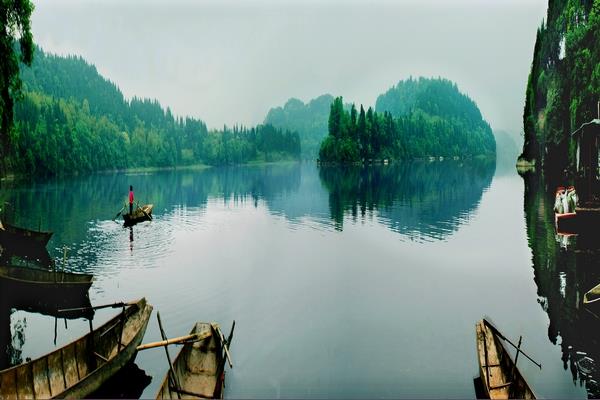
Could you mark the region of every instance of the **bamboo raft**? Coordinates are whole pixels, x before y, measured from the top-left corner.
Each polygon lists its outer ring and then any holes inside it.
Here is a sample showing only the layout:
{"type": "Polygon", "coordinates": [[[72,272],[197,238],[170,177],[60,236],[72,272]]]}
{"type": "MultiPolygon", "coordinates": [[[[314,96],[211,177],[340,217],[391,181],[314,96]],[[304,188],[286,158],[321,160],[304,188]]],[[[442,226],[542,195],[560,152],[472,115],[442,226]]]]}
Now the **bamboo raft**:
{"type": "Polygon", "coordinates": [[[230,363],[228,346],[231,341],[233,333],[233,326],[227,341],[223,336],[218,325],[201,322],[197,322],[188,336],[191,340],[186,343],[178,354],[165,377],[155,399],[206,398],[223,398],[224,376],[226,358],[230,363]]]}
{"type": "Polygon", "coordinates": [[[152,309],[151,305],[143,298],[136,302],[122,305],[123,311],[103,325],[71,343],[35,360],[7,369],[0,371],[0,399],[69,398],[82,398],[91,394],[120,369],[135,357],[137,347],[142,341],[152,309]]]}
{"type": "Polygon", "coordinates": [[[128,226],[136,224],[136,223],[152,219],[153,204],[149,204],[138,207],[134,209],[132,214],[127,213],[122,215],[124,220],[124,224],[128,226]]]}
{"type": "Polygon", "coordinates": [[[492,399],[507,399],[511,398],[528,399],[536,399],[535,395],[515,364],[519,354],[517,351],[517,358],[513,361],[503,344],[496,328],[495,328],[484,319],[476,323],[476,337],[480,376],[484,392],[487,398],[492,399]]]}

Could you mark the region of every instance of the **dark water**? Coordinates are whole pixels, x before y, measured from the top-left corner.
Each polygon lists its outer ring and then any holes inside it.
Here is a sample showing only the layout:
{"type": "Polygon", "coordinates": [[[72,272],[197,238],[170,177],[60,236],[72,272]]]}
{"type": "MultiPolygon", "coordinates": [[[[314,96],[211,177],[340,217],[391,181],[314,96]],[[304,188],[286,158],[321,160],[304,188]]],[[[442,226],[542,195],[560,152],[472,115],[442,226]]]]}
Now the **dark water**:
{"type": "MultiPolygon", "coordinates": [[[[598,398],[595,363],[600,357],[597,311],[582,304],[583,293],[600,281],[594,246],[579,238],[565,249],[555,238],[551,212],[552,200],[543,183],[487,162],[424,162],[366,168],[318,168],[310,163],[133,174],[98,175],[41,183],[14,183],[0,190],[0,199],[13,205],[15,223],[55,231],[49,246],[52,257],[61,258],[63,245],[69,248],[66,269],[95,274],[90,294],[93,305],[146,297],[160,313],[169,337],[187,334],[194,321],[217,321],[227,334],[234,318],[237,328],[231,349],[235,368],[227,372],[225,397],[350,398],[455,398],[474,397],[473,377],[477,374],[474,324],[486,314],[511,338],[524,337],[524,350],[544,366],[542,370],[520,358],[520,369],[540,397],[583,398],[587,390],[598,398]],[[111,220],[124,202],[129,184],[133,184],[139,201],[154,203],[154,220],[128,229],[111,220]]],[[[0,340],[9,341],[5,362],[13,363],[40,356],[55,347],[65,343],[87,332],[86,319],[60,319],[7,305],[0,319],[0,340]]],[[[153,397],[168,368],[163,349],[141,351],[133,365],[102,391],[101,396],[153,397]]],[[[144,341],[160,340],[158,326],[153,314],[144,341]]],[[[117,311],[103,310],[96,313],[94,325],[111,317],[117,311]]]]}

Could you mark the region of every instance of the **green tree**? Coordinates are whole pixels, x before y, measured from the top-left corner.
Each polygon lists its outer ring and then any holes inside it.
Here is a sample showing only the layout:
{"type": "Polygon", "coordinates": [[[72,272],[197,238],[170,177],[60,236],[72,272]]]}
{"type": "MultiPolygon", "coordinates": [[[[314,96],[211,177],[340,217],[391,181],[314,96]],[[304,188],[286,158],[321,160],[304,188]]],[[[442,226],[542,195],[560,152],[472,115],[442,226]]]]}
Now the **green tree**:
{"type": "MultiPolygon", "coordinates": [[[[19,96],[21,91],[21,80],[19,74],[19,61],[30,66],[33,59],[33,41],[30,18],[34,7],[30,0],[1,0],[0,5],[0,18],[2,25],[2,29],[0,33],[0,53],[2,57],[0,61],[0,140],[1,144],[0,151],[1,165],[6,160],[10,144],[10,132],[13,127],[14,101],[15,97],[19,96]],[[19,41],[20,51],[15,48],[15,41],[19,41]]],[[[3,170],[6,166],[0,165],[3,170]]]]}

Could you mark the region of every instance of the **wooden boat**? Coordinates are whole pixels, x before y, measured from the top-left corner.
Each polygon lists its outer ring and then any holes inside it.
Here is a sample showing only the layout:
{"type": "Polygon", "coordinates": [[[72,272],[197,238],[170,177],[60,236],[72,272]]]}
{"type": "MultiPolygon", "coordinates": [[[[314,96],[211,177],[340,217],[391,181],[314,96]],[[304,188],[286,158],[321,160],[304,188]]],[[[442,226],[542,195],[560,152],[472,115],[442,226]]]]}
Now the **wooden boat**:
{"type": "Polygon", "coordinates": [[[497,329],[484,319],[476,323],[476,337],[480,376],[485,394],[489,399],[507,399],[511,398],[528,399],[535,399],[536,397],[514,362],[505,348],[501,338],[497,334],[497,329]]]}
{"type": "Polygon", "coordinates": [[[37,231],[19,227],[13,225],[3,221],[0,225],[0,242],[5,246],[9,248],[16,247],[27,247],[31,246],[38,247],[46,247],[46,246],[54,232],[37,231]]]}
{"type": "Polygon", "coordinates": [[[190,335],[196,334],[205,339],[185,344],[173,362],[172,369],[165,376],[156,398],[161,399],[198,398],[223,398],[224,376],[225,359],[228,345],[232,339],[233,327],[227,341],[223,336],[218,325],[201,322],[197,322],[190,333],[190,335]]]}
{"type": "Polygon", "coordinates": [[[146,205],[141,206],[143,207],[138,207],[134,209],[132,214],[126,213],[128,214],[123,214],[124,224],[127,225],[131,225],[135,224],[139,222],[150,220],[152,219],[152,214],[153,204],[146,205]]]}
{"type": "Polygon", "coordinates": [[[32,298],[57,297],[64,297],[82,294],[83,295],[87,293],[93,281],[93,275],[67,272],[63,271],[55,271],[29,267],[13,266],[0,266],[0,282],[12,292],[18,294],[32,298]]]}
{"type": "Polygon", "coordinates": [[[35,360],[7,369],[0,371],[0,398],[82,398],[90,395],[136,355],[136,348],[142,341],[152,309],[151,305],[143,298],[125,307],[123,312],[93,331],[69,344],[35,360]]]}
{"type": "Polygon", "coordinates": [[[600,300],[600,284],[598,284],[598,285],[591,289],[587,292],[585,293],[583,301],[584,304],[589,304],[597,301],[600,300]]]}

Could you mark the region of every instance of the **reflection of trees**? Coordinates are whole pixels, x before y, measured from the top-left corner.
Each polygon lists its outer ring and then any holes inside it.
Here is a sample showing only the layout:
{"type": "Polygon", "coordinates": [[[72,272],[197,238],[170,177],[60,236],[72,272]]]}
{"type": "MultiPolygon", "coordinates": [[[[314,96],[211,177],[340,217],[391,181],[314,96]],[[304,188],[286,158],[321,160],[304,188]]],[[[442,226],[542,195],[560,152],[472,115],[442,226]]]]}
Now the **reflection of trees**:
{"type": "Polygon", "coordinates": [[[442,239],[458,228],[461,219],[470,214],[477,206],[484,190],[490,185],[495,166],[494,161],[471,160],[467,162],[446,161],[429,163],[425,162],[404,163],[385,166],[366,166],[320,167],[319,174],[324,185],[329,191],[329,202],[330,214],[338,229],[342,230],[344,215],[349,214],[355,219],[359,216],[363,218],[377,210],[379,217],[385,221],[391,229],[407,235],[412,239],[430,238],[442,239]]]}
{"type": "Polygon", "coordinates": [[[528,242],[533,254],[534,279],[538,288],[539,303],[549,316],[550,322],[547,335],[553,344],[561,343],[563,367],[572,371],[574,382],[584,381],[589,394],[593,397],[600,397],[600,370],[596,363],[600,360],[600,337],[596,334],[600,329],[600,308],[597,304],[583,305],[582,301],[585,292],[600,282],[600,271],[597,267],[600,263],[600,251],[588,248],[582,248],[581,244],[586,238],[577,238],[576,248],[567,250],[561,249],[555,238],[552,194],[550,190],[546,190],[542,179],[531,174],[525,176],[525,208],[528,242]]]}
{"type": "Polygon", "coordinates": [[[32,182],[10,182],[1,188],[0,198],[10,203],[12,207],[11,218],[17,225],[54,231],[54,235],[49,245],[50,249],[67,244],[77,243],[87,236],[90,221],[111,220],[125,203],[130,183],[134,186],[136,199],[141,203],[151,203],[155,204],[154,215],[161,214],[165,208],[178,204],[189,206],[204,206],[209,197],[218,197],[226,200],[245,201],[249,200],[255,202],[260,199],[268,201],[279,194],[297,190],[301,176],[301,165],[297,163],[277,165],[263,165],[247,167],[229,167],[209,168],[201,170],[161,171],[149,174],[97,174],[84,177],[74,177],[64,180],[57,179],[42,183],[32,182]]]}

